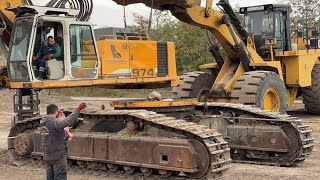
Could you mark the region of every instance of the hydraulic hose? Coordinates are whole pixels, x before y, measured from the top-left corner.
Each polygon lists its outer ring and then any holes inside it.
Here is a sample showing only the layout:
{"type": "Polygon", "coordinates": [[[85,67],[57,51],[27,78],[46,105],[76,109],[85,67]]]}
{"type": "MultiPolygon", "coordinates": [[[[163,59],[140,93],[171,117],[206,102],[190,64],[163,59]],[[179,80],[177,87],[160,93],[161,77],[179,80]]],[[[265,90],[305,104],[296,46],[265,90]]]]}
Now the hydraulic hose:
{"type": "Polygon", "coordinates": [[[79,14],[77,15],[77,19],[81,21],[87,21],[90,19],[93,9],[93,1],[91,0],[52,0],[46,4],[47,7],[62,8],[67,8],[65,7],[67,3],[73,8],[79,10],[79,14]]]}

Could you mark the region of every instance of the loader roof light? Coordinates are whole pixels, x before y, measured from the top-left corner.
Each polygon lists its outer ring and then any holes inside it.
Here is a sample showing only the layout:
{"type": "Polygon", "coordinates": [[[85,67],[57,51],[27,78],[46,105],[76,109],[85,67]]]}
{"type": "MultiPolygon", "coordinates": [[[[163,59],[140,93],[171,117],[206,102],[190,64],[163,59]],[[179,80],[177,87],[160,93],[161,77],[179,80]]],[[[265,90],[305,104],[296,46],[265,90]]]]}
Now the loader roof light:
{"type": "Polygon", "coordinates": [[[248,7],[247,9],[247,12],[255,11],[259,11],[264,10],[264,6],[256,6],[252,7],[248,7]]]}
{"type": "Polygon", "coordinates": [[[240,8],[240,12],[241,14],[245,14],[249,12],[263,11],[267,10],[271,10],[271,11],[275,9],[275,8],[280,5],[272,4],[267,4],[265,5],[254,6],[246,7],[242,7],[240,8]]]}

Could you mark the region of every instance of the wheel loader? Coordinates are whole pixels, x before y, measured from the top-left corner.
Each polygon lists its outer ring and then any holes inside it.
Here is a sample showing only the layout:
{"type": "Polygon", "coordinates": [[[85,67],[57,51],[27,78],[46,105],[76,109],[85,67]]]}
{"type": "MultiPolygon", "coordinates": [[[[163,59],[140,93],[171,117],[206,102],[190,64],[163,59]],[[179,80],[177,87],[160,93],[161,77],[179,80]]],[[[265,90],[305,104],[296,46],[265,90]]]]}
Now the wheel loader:
{"type": "MultiPolygon", "coordinates": [[[[200,1],[196,0],[190,1],[166,1],[162,2],[156,1],[152,1],[127,0],[124,5],[141,2],[148,6],[162,10],[168,10],[181,21],[206,29],[211,32],[228,55],[224,59],[215,47],[211,47],[210,51],[214,56],[216,63],[212,63],[203,65],[199,68],[209,70],[210,73],[194,72],[187,73],[181,76],[179,85],[172,90],[175,98],[197,98],[201,101],[230,102],[256,106],[260,108],[272,111],[285,113],[288,107],[292,106],[295,99],[301,95],[306,108],[310,112],[315,114],[319,113],[319,106],[320,100],[317,94],[319,57],[320,53],[316,36],[311,34],[311,28],[306,26],[305,37],[297,36],[298,32],[290,26],[291,19],[290,18],[291,9],[290,5],[270,4],[240,8],[239,13],[244,15],[244,27],[233,10],[228,0],[221,0],[216,4],[224,11],[224,14],[212,9],[213,1],[207,0],[205,7],[201,7],[200,1]]],[[[114,0],[119,4],[124,4],[119,0],[114,0]]]]}
{"type": "MultiPolygon", "coordinates": [[[[78,123],[73,125],[74,138],[68,145],[68,156],[70,167],[117,173],[124,172],[129,176],[138,174],[148,178],[214,179],[223,177],[230,167],[231,158],[236,162],[283,166],[292,166],[304,161],[310,154],[314,146],[310,128],[299,119],[285,114],[271,112],[247,105],[228,103],[199,103],[193,99],[177,99],[164,101],[152,101],[118,102],[117,110],[88,110],[81,113],[78,123]],[[123,110],[123,104],[127,109],[123,110]]],[[[14,101],[16,115],[13,120],[8,139],[8,149],[12,157],[20,160],[35,161],[42,161],[41,139],[39,105],[37,90],[70,87],[106,87],[127,88],[131,87],[142,88],[156,84],[164,87],[176,85],[176,68],[172,51],[173,43],[159,43],[142,40],[132,40],[132,43],[151,43],[161,59],[161,69],[167,69],[168,74],[158,77],[144,78],[150,71],[136,68],[134,77],[104,76],[103,66],[117,68],[117,64],[107,63],[108,55],[119,57],[119,53],[103,35],[96,41],[91,23],[86,21],[90,16],[90,7],[81,9],[92,2],[91,0],[79,7],[80,11],[59,7],[64,1],[53,0],[45,7],[33,6],[31,1],[6,0],[0,7],[3,32],[11,35],[9,43],[1,46],[9,49],[8,58],[8,66],[1,69],[2,81],[8,88],[17,90],[14,101]],[[49,33],[63,38],[63,78],[37,80],[30,65],[35,48],[46,38],[49,33]],[[111,53],[102,52],[107,44],[111,53]]],[[[166,1],[153,1],[152,7],[159,9],[169,9],[174,16],[191,24],[210,29],[218,34],[218,37],[230,54],[230,58],[225,60],[223,66],[234,66],[234,71],[245,73],[245,69],[252,66],[243,62],[259,57],[262,62],[264,60],[255,52],[253,40],[251,46],[245,45],[234,29],[235,25],[223,20],[227,15],[212,9],[210,0],[205,8],[200,6],[200,1],[166,1]]],[[[126,55],[123,60],[132,61],[132,56],[143,58],[149,52],[142,54],[126,55]]],[[[208,64],[207,68],[215,72],[219,69],[217,64],[208,64]]],[[[118,42],[130,40],[111,35],[111,40],[118,42]]],[[[145,3],[150,7],[149,1],[125,1],[125,3],[145,3]]],[[[49,69],[57,67],[59,62],[55,62],[49,69]]],[[[140,49],[136,45],[129,48],[140,49]]],[[[2,40],[8,38],[8,36],[2,36],[2,40]]],[[[143,51],[148,48],[141,45],[143,51]]],[[[72,112],[66,109],[65,114],[72,112]]]]}

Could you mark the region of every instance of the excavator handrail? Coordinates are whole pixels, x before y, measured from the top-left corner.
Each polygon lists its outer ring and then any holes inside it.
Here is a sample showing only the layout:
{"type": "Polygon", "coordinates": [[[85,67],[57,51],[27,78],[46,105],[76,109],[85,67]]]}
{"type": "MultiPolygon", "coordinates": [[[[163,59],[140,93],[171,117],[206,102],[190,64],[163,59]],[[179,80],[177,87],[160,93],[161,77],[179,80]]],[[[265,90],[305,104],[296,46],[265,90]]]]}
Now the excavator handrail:
{"type": "Polygon", "coordinates": [[[99,38],[97,39],[101,40],[105,40],[107,38],[116,39],[120,38],[120,40],[124,40],[124,37],[120,35],[99,35],[99,38]]]}
{"type": "Polygon", "coordinates": [[[149,40],[147,41],[151,40],[151,38],[147,36],[127,36],[127,39],[130,40],[132,39],[129,38],[134,38],[132,40],[136,40],[136,38],[138,38],[142,40],[149,40]]]}

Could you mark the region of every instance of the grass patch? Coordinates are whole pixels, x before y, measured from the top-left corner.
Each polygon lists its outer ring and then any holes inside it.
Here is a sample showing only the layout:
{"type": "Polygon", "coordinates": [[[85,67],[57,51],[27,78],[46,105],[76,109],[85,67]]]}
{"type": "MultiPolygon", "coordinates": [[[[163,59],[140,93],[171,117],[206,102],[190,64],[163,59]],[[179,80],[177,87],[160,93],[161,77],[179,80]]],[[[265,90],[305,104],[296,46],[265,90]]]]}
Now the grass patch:
{"type": "Polygon", "coordinates": [[[99,97],[120,98],[146,98],[152,91],[156,91],[161,94],[163,98],[170,98],[171,96],[171,88],[153,89],[109,89],[94,87],[83,87],[79,88],[66,88],[51,90],[52,93],[57,94],[68,96],[81,97],[99,97]]]}

